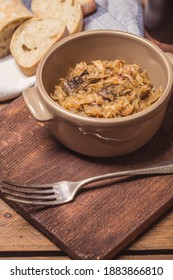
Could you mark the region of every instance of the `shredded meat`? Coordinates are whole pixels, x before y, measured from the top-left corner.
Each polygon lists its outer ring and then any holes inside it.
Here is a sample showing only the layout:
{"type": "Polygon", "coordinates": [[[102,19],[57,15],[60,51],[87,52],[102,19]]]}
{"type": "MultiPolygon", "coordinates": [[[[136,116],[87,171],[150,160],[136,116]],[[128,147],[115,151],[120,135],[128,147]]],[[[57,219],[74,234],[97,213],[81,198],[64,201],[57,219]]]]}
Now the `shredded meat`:
{"type": "Polygon", "coordinates": [[[73,68],[69,70],[66,78],[59,79],[54,91],[50,95],[52,99],[64,108],[73,112],[84,115],[89,117],[104,118],[124,117],[141,111],[152,105],[154,103],[159,99],[162,93],[161,87],[156,91],[149,78],[146,70],[143,71],[137,63],[129,64],[126,61],[118,59],[114,61],[105,61],[97,60],[88,65],[84,62],[79,63],[73,68]]]}

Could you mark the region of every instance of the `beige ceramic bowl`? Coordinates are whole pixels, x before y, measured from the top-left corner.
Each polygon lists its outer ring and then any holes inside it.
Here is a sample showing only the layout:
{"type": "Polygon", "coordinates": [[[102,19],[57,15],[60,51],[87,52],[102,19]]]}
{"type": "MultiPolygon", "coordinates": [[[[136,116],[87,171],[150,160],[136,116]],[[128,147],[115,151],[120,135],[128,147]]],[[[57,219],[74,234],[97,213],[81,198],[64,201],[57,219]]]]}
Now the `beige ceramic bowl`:
{"type": "Polygon", "coordinates": [[[34,117],[39,121],[48,121],[49,127],[56,138],[67,147],[79,153],[91,156],[100,157],[112,157],[126,154],[136,150],[141,147],[150,140],[160,127],[164,116],[171,93],[173,82],[173,78],[172,67],[170,62],[173,58],[170,54],[166,54],[149,41],[131,34],[117,31],[91,31],[87,32],[82,32],[68,37],[62,40],[50,49],[39,64],[36,76],[36,86],[23,92],[23,96],[27,106],[34,117]],[[160,99],[153,105],[143,111],[127,117],[108,119],[99,119],[80,116],[79,115],[68,111],[59,106],[49,97],[49,93],[53,91],[59,77],[65,77],[69,68],[82,61],[90,62],[97,59],[104,60],[108,60],[123,59],[130,63],[138,62],[143,69],[147,69],[150,78],[156,88],[162,86],[164,92],[160,99]]]}

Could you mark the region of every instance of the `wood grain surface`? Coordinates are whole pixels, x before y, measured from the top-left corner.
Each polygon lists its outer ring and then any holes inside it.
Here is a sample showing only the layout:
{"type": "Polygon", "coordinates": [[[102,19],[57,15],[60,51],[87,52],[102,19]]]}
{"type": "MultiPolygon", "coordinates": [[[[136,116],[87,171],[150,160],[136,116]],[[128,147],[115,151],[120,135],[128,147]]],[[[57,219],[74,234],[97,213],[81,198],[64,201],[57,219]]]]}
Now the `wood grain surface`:
{"type": "MultiPolygon", "coordinates": [[[[17,214],[15,210],[14,210],[2,200],[0,198],[0,230],[1,228],[0,237],[0,259],[47,259],[51,260],[55,259],[60,260],[70,259],[67,255],[62,252],[59,248],[29,223],[21,216],[17,214]]],[[[171,210],[166,213],[156,222],[132,243],[121,252],[121,253],[114,257],[114,259],[126,259],[130,260],[137,259],[154,259],[173,260],[173,210],[171,210]]]]}
{"type": "MultiPolygon", "coordinates": [[[[11,205],[52,241],[71,257],[77,259],[101,259],[113,257],[133,240],[166,210],[172,206],[173,198],[173,193],[172,176],[161,176],[153,177],[151,176],[146,178],[130,178],[129,180],[117,179],[106,184],[90,187],[90,191],[86,189],[80,193],[74,202],[63,206],[51,208],[34,208],[17,204],[11,205]]],[[[93,175],[93,170],[95,175],[129,168],[142,167],[169,159],[173,148],[172,141],[172,127],[173,119],[170,108],[162,127],[155,137],[143,148],[136,152],[130,155],[113,159],[96,159],[80,156],[62,146],[50,133],[46,124],[39,123],[33,119],[27,110],[21,97],[16,100],[0,112],[1,123],[0,127],[1,141],[1,178],[6,179],[23,182],[36,182],[43,183],[57,181],[65,179],[76,180],[88,177],[93,175]]]]}

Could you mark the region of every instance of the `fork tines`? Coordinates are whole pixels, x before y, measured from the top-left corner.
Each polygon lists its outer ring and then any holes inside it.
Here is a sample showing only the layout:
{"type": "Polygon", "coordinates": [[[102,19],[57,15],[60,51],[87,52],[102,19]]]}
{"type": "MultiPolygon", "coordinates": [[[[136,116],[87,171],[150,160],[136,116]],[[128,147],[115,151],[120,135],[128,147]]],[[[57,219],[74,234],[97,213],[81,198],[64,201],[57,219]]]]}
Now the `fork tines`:
{"type": "Polygon", "coordinates": [[[8,181],[2,181],[1,187],[1,191],[5,197],[9,200],[15,201],[16,202],[34,205],[57,205],[56,195],[53,188],[49,185],[36,185],[18,184],[8,181]]]}

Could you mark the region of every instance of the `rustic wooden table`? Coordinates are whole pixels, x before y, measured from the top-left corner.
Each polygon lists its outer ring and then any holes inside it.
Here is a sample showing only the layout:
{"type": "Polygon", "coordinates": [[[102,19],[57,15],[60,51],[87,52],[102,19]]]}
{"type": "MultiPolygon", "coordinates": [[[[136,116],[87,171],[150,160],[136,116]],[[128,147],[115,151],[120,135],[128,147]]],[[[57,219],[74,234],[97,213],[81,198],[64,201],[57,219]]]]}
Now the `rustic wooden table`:
{"type": "MultiPolygon", "coordinates": [[[[65,254],[55,245],[17,213],[9,206],[4,201],[0,199],[0,259],[6,260],[11,259],[45,259],[66,260],[70,258],[65,254]]],[[[163,260],[173,260],[173,210],[170,210],[136,240],[131,245],[126,248],[117,256],[113,259],[126,260],[142,260],[146,259],[163,260]]]]}
{"type": "MultiPolygon", "coordinates": [[[[58,260],[69,259],[69,257],[64,253],[46,237],[36,229],[34,227],[18,214],[0,198],[0,259],[50,259],[48,260],[54,259],[58,260]]],[[[118,255],[114,257],[114,259],[129,260],[142,260],[146,259],[169,260],[173,260],[173,209],[171,209],[165,214],[131,244],[118,255]]],[[[0,109],[8,105],[9,102],[4,102],[0,104],[0,109]]]]}

